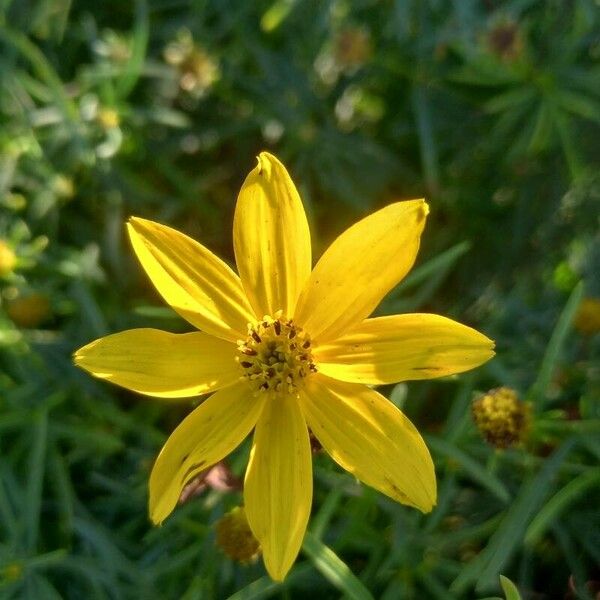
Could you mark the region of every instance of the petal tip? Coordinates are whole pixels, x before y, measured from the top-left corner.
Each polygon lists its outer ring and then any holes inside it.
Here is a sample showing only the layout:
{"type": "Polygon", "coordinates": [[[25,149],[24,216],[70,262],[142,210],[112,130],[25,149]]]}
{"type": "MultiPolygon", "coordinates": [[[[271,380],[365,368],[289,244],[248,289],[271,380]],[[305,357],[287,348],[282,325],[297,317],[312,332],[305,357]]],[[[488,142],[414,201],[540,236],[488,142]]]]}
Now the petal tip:
{"type": "Polygon", "coordinates": [[[130,217],[126,223],[125,222],[126,229],[130,239],[131,239],[138,234],[137,230],[140,225],[138,218],[134,217],[130,217]]]}
{"type": "Polygon", "coordinates": [[[429,215],[430,211],[430,207],[424,198],[421,198],[410,201],[414,203],[417,214],[418,220],[425,220],[428,215],[429,215]]]}
{"type": "Polygon", "coordinates": [[[87,367],[83,364],[88,354],[86,351],[95,343],[93,341],[76,350],[72,354],[72,359],[75,366],[82,368],[87,370],[87,367]]]}
{"type": "Polygon", "coordinates": [[[155,514],[150,514],[150,519],[153,525],[158,527],[162,526],[163,522],[164,522],[164,518],[160,518],[155,514]]]}
{"type": "Polygon", "coordinates": [[[139,232],[140,230],[147,229],[157,224],[151,220],[136,216],[131,215],[127,220],[126,225],[129,231],[139,232]]]}
{"type": "Polygon", "coordinates": [[[282,565],[274,565],[265,554],[264,561],[265,567],[271,579],[276,582],[282,582],[285,578],[290,570],[292,565],[286,567],[282,565]]]}
{"type": "Polygon", "coordinates": [[[273,155],[266,151],[261,151],[257,158],[258,163],[256,169],[256,173],[267,178],[271,178],[274,169],[283,167],[282,163],[273,155]]]}

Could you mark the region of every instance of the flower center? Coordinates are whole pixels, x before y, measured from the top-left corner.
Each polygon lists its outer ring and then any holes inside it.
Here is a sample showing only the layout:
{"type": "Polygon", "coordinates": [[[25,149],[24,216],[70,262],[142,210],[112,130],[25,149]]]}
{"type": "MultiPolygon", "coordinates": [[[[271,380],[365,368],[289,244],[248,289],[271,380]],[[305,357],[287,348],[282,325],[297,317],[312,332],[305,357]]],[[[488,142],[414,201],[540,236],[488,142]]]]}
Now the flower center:
{"type": "Polygon", "coordinates": [[[237,359],[244,372],[244,376],[257,392],[280,392],[295,394],[303,378],[317,370],[312,358],[310,337],[294,324],[293,320],[277,315],[273,318],[267,315],[258,323],[248,325],[248,336],[246,340],[238,342],[238,350],[240,355],[237,359]]]}

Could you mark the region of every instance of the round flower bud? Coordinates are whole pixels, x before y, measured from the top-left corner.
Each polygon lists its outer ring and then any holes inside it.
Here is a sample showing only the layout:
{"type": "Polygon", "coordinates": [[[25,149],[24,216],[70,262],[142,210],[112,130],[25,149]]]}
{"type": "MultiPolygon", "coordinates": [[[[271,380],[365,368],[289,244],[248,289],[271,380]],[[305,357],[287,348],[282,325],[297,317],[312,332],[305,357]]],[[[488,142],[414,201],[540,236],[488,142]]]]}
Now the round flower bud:
{"type": "Polygon", "coordinates": [[[216,543],[227,556],[233,560],[243,563],[248,563],[257,557],[260,551],[260,545],[251,530],[247,519],[244,507],[239,506],[234,508],[223,516],[216,524],[216,543]]]}
{"type": "Polygon", "coordinates": [[[8,315],[16,325],[26,328],[35,328],[45,321],[49,316],[51,311],[50,302],[47,296],[40,293],[35,292],[30,294],[22,296],[18,296],[9,302],[6,309],[8,315]]]}
{"type": "Polygon", "coordinates": [[[472,405],[472,411],[473,419],[479,431],[489,444],[497,448],[507,448],[524,440],[527,434],[529,426],[530,406],[519,400],[516,391],[507,387],[499,387],[491,390],[477,398],[472,405]]]}
{"type": "Polygon", "coordinates": [[[598,298],[588,297],[583,299],[580,304],[574,320],[574,327],[581,335],[593,335],[600,332],[600,299],[598,298]]]}

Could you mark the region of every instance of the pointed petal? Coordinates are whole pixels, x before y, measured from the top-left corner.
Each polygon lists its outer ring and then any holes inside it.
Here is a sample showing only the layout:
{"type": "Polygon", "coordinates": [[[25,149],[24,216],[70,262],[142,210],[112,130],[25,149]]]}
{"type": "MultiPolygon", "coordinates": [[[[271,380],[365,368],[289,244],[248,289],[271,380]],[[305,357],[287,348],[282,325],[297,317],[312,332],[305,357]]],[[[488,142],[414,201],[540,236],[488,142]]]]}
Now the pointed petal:
{"type": "Polygon", "coordinates": [[[224,262],[202,245],[185,235],[169,227],[133,216],[128,223],[128,230],[132,245],[143,267],[158,291],[172,308],[195,327],[221,338],[233,341],[245,338],[248,323],[256,319],[245,295],[239,278],[224,262]]]}
{"type": "Polygon", "coordinates": [[[403,278],[413,265],[418,251],[420,237],[428,210],[427,204],[422,200],[412,200],[392,204],[374,213],[355,224],[339,236],[325,252],[315,267],[299,299],[295,319],[318,343],[334,339],[367,317],[379,303],[385,294],[403,278]]]}
{"type": "Polygon", "coordinates": [[[478,331],[447,318],[433,314],[404,314],[365,320],[345,335],[314,350],[313,355],[319,366],[319,372],[339,380],[369,384],[382,384],[402,381],[435,378],[463,372],[483,364],[493,356],[494,343],[478,331]]]}
{"type": "Polygon", "coordinates": [[[245,382],[239,382],[212,395],[184,419],[171,435],[163,447],[153,467],[149,484],[150,491],[149,506],[150,517],[155,524],[160,524],[172,511],[177,503],[183,488],[196,474],[220,461],[237,447],[244,439],[255,425],[260,415],[264,402],[264,396],[254,396],[245,382]]]}
{"type": "Polygon", "coordinates": [[[233,344],[201,332],[175,334],[154,329],[143,328],[124,331],[98,339],[76,351],[74,355],[74,363],[93,375],[134,391],[151,396],[170,398],[180,398],[200,395],[232,384],[240,380],[241,370],[235,359],[236,349],[233,344]]]}
{"type": "Polygon", "coordinates": [[[417,508],[423,512],[430,512],[436,501],[436,482],[433,464],[428,450],[422,438],[414,426],[392,403],[375,391],[363,385],[342,382],[317,374],[308,378],[300,396],[301,407],[310,429],[333,459],[341,466],[362,481],[397,501],[417,508]]]}
{"type": "Polygon", "coordinates": [[[272,315],[279,310],[292,317],[298,297],[310,273],[311,265],[311,245],[309,228],[303,206],[296,188],[283,164],[275,157],[263,151],[258,158],[258,165],[248,176],[242,187],[237,202],[234,221],[234,246],[237,265],[244,288],[257,316],[272,315]]]}
{"type": "Polygon", "coordinates": [[[272,578],[281,582],[294,563],[301,546],[310,513],[312,500],[312,467],[310,445],[307,428],[296,398],[282,397],[268,400],[255,431],[254,442],[246,475],[244,493],[247,515],[252,531],[261,544],[266,568],[272,578]]]}

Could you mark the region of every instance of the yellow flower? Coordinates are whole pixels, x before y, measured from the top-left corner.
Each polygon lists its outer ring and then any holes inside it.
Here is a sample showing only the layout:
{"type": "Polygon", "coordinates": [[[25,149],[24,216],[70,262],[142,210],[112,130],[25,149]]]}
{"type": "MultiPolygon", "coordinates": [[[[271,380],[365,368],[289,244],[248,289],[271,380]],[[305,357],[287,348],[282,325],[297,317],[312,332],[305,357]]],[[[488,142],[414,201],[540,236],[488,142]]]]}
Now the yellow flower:
{"type": "Polygon", "coordinates": [[[174,510],[183,487],[198,473],[233,451],[254,428],[253,443],[245,478],[244,503],[249,524],[262,549],[266,567],[273,580],[283,580],[299,552],[311,510],[312,492],[310,429],[334,461],[367,484],[400,502],[428,513],[436,503],[436,482],[433,464],[421,436],[400,410],[369,386],[449,375],[476,367],[493,356],[493,342],[475,330],[436,314],[412,314],[367,318],[387,292],[403,278],[414,263],[428,208],[423,199],[393,203],[355,224],[334,241],[312,270],[310,231],[300,197],[284,166],[272,154],[260,153],[257,167],[249,174],[239,194],[234,219],[234,247],[239,276],[205,247],[169,227],[134,217],[127,226],[135,252],[160,294],[176,311],[202,332],[174,334],[152,329],[136,329],[114,334],[91,343],[75,353],[75,363],[98,377],[150,396],[181,398],[215,391],[174,430],[158,456],[150,477],[150,519],[159,524],[174,510]]]}

